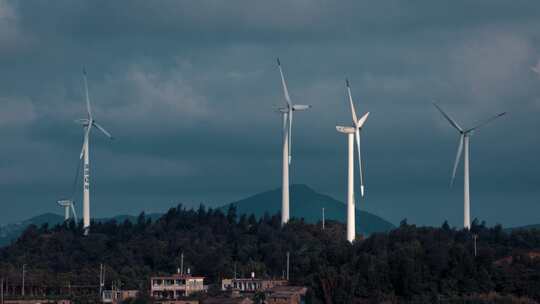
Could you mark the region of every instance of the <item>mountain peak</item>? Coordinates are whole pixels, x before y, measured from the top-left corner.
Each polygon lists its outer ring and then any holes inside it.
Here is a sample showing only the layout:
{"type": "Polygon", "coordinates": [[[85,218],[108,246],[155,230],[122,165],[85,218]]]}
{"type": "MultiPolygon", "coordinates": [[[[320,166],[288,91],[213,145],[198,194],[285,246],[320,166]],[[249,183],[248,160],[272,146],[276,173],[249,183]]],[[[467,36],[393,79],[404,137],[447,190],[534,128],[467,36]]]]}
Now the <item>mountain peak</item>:
{"type": "MultiPolygon", "coordinates": [[[[294,184],[290,186],[290,213],[292,217],[303,218],[308,222],[315,223],[321,220],[322,214],[322,208],[325,208],[325,217],[329,220],[335,220],[344,223],[346,216],[346,205],[343,203],[327,195],[321,194],[305,184],[294,184]]],[[[258,217],[262,217],[266,213],[273,215],[281,212],[281,187],[273,190],[262,192],[232,203],[222,207],[224,211],[231,205],[235,206],[238,214],[253,214],[258,217]]],[[[357,230],[362,233],[368,233],[387,231],[395,227],[391,223],[375,215],[365,211],[357,210],[356,214],[357,230]]]]}
{"type": "MultiPolygon", "coordinates": [[[[302,192],[311,193],[316,194],[316,191],[312,188],[305,184],[291,184],[289,189],[291,190],[289,191],[302,192]]],[[[278,189],[281,190],[281,188],[278,189]]]]}

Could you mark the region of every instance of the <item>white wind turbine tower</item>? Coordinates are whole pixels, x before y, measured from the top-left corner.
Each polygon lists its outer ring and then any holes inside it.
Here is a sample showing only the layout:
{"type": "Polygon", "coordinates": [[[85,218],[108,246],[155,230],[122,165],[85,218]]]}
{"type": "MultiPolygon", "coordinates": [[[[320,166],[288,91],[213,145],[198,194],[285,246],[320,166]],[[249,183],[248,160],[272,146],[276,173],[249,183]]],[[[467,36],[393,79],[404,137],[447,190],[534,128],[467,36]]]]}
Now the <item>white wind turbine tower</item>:
{"type": "Polygon", "coordinates": [[[346,81],[348,97],[352,114],[353,126],[349,127],[340,126],[336,126],[337,131],[348,135],[348,183],[347,206],[347,240],[352,243],[355,238],[355,207],[354,184],[354,143],[356,137],[356,142],[358,154],[360,185],[361,196],[364,197],[364,186],[360,145],[360,132],[369,115],[369,111],[359,119],[357,117],[348,80],[346,81]]]}
{"type": "Polygon", "coordinates": [[[75,121],[83,126],[85,131],[82,149],[79,157],[84,160],[83,161],[83,227],[85,235],[87,235],[89,231],[90,225],[90,175],[89,138],[92,127],[95,127],[112,140],[111,134],[107,131],[94,120],[91,109],[87,81],[87,75],[85,69],[83,69],[83,75],[87,112],[88,118],[75,120],[75,121]]]}
{"type": "Polygon", "coordinates": [[[64,208],[64,213],[65,217],[64,220],[67,221],[70,219],[70,210],[76,223],[78,221],[77,218],[76,212],[74,208],[74,202],[71,200],[60,200],[56,203],[60,206],[64,208]]]}
{"type": "Polygon", "coordinates": [[[470,227],[470,202],[469,179],[469,138],[474,132],[474,131],[496,119],[506,114],[506,112],[503,112],[481,122],[469,129],[464,129],[458,125],[456,121],[443,111],[435,102],[434,105],[448,121],[460,134],[460,136],[457,153],[454,164],[450,184],[451,188],[453,186],[456,174],[457,167],[461,158],[461,154],[465,149],[464,156],[464,228],[468,230],[470,227]]]}
{"type": "Polygon", "coordinates": [[[285,101],[286,101],[285,105],[278,108],[278,111],[283,115],[283,126],[282,130],[283,138],[283,147],[282,154],[283,152],[282,187],[282,225],[286,224],[289,220],[289,166],[291,162],[292,131],[293,116],[293,112],[298,111],[303,111],[309,109],[311,105],[300,105],[292,104],[279,59],[278,57],[277,62],[281,77],[285,101]]]}

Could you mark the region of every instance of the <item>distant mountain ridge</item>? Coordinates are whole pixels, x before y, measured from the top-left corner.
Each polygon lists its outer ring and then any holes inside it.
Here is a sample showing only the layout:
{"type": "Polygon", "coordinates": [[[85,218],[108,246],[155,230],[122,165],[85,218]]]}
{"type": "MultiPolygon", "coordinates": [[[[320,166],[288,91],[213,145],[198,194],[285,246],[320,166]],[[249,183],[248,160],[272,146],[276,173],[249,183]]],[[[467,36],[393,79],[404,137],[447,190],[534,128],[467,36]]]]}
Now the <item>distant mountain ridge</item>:
{"type": "MultiPolygon", "coordinates": [[[[300,184],[293,184],[290,188],[290,197],[291,217],[303,218],[310,223],[315,223],[321,220],[321,211],[324,206],[325,210],[325,216],[327,220],[334,220],[345,223],[346,213],[346,205],[343,203],[329,196],[318,193],[306,185],[300,184]]],[[[262,217],[266,213],[273,215],[279,213],[281,209],[281,190],[280,188],[253,195],[241,200],[219,207],[225,214],[230,205],[235,205],[238,215],[247,214],[253,214],[258,217],[262,217]]],[[[64,218],[62,215],[53,213],[45,213],[20,222],[3,225],[0,225],[0,247],[8,245],[13,240],[17,239],[22,232],[30,225],[40,226],[46,223],[50,226],[54,226],[63,222],[64,218]]],[[[357,231],[364,234],[370,234],[376,232],[383,232],[396,228],[393,224],[376,215],[363,211],[357,209],[356,216],[357,231]]],[[[100,221],[115,220],[118,222],[124,222],[125,220],[136,221],[137,216],[127,215],[119,215],[111,218],[94,219],[94,221],[100,221]]],[[[147,214],[150,219],[155,220],[163,215],[159,213],[147,214]]]]}
{"type": "Polygon", "coordinates": [[[13,240],[17,238],[28,226],[33,224],[37,226],[40,226],[46,223],[50,225],[55,225],[62,222],[64,219],[64,217],[58,214],[50,213],[44,213],[46,214],[39,215],[23,221],[2,225],[0,227],[0,246],[4,246],[9,244],[13,240]]]}
{"type": "Polygon", "coordinates": [[[526,225],[522,226],[514,227],[505,228],[505,231],[507,231],[511,232],[513,230],[520,230],[524,229],[526,230],[535,229],[540,230],[540,224],[532,224],[530,225],[526,225]]]}
{"type": "MultiPolygon", "coordinates": [[[[290,213],[291,217],[301,218],[310,223],[315,223],[321,220],[322,216],[322,208],[325,207],[325,218],[328,220],[335,220],[345,224],[347,208],[345,204],[327,195],[318,193],[306,185],[302,184],[294,184],[290,186],[290,213]]],[[[273,215],[280,212],[281,208],[281,188],[260,193],[224,206],[221,209],[225,211],[233,204],[237,210],[237,214],[253,214],[260,218],[266,213],[273,215]]],[[[358,233],[368,234],[388,231],[396,227],[393,224],[374,214],[356,209],[356,229],[358,233]]]]}
{"type": "MultiPolygon", "coordinates": [[[[19,222],[2,225],[0,225],[0,247],[2,247],[10,244],[11,241],[17,239],[27,227],[31,225],[41,226],[44,224],[48,224],[49,226],[53,226],[60,224],[64,221],[64,216],[59,214],[53,213],[45,213],[19,222]]],[[[129,220],[135,222],[138,216],[126,215],[120,215],[110,218],[105,218],[93,219],[94,221],[103,222],[101,221],[115,220],[118,222],[124,222],[125,220],[129,220]]],[[[149,214],[146,216],[154,220],[162,216],[162,214],[155,213],[149,214]]]]}

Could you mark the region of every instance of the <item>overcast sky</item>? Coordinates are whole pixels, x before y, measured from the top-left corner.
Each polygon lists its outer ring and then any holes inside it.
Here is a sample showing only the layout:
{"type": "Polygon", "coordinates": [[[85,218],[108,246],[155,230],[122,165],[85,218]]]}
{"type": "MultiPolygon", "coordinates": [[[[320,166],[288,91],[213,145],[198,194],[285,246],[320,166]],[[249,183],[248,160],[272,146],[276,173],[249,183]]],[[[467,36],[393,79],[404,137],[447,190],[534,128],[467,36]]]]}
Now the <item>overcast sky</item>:
{"type": "MultiPolygon", "coordinates": [[[[507,226],[540,223],[540,75],[533,70],[540,71],[540,2],[495,0],[467,1],[344,1],[337,5],[332,1],[159,1],[30,1],[0,0],[0,204],[0,223],[13,222],[46,212],[62,213],[55,200],[69,195],[82,143],[82,128],[72,120],[85,117],[81,69],[86,66],[95,118],[118,139],[112,142],[94,131],[91,142],[92,216],[102,217],[119,214],[162,211],[181,202],[188,207],[204,203],[213,207],[281,186],[280,117],[273,109],[284,102],[275,58],[280,56],[293,102],[312,104],[313,109],[295,115],[291,182],[307,184],[316,190],[345,201],[346,187],[346,137],[335,131],[335,125],[351,122],[345,95],[344,78],[349,77],[358,112],[372,112],[362,134],[367,196],[358,206],[396,223],[405,218],[420,225],[440,225],[446,218],[455,226],[463,224],[463,174],[461,166],[454,189],[448,187],[459,136],[430,104],[434,99],[465,127],[504,110],[510,114],[475,133],[471,140],[471,195],[472,217],[507,226]]],[[[75,199],[80,212],[82,194],[79,188],[75,199]]]]}

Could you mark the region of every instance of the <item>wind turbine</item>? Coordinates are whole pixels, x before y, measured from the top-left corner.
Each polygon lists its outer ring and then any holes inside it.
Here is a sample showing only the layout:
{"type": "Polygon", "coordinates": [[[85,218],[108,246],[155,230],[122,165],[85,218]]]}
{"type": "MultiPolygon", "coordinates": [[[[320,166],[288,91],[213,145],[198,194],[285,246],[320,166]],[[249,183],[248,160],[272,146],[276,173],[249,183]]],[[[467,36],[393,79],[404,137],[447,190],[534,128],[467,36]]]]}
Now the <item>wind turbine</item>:
{"type": "Polygon", "coordinates": [[[470,202],[469,179],[469,138],[474,132],[476,130],[496,119],[506,114],[506,112],[502,112],[479,123],[473,127],[468,129],[464,129],[453,119],[447,114],[434,102],[434,105],[446,119],[450,124],[453,127],[459,132],[460,136],[457,153],[454,164],[450,183],[450,187],[452,187],[454,183],[456,172],[463,150],[465,150],[464,161],[464,228],[468,230],[470,229],[470,202]]]}
{"type": "Polygon", "coordinates": [[[361,197],[364,197],[364,186],[360,145],[360,132],[369,115],[369,111],[359,119],[357,117],[348,79],[346,82],[347,90],[352,116],[353,126],[349,127],[340,126],[336,126],[337,131],[348,135],[348,184],[347,207],[347,240],[352,243],[355,238],[355,208],[354,185],[354,143],[356,137],[356,142],[358,154],[358,158],[360,179],[360,185],[361,197]]]}
{"type": "Polygon", "coordinates": [[[68,221],[70,218],[70,211],[71,209],[75,222],[77,222],[77,217],[76,212],[74,208],[74,202],[71,200],[60,200],[56,203],[60,206],[64,208],[65,219],[63,220],[68,221]]]}
{"type": "Polygon", "coordinates": [[[101,125],[99,125],[93,117],[90,102],[88,90],[86,70],[83,67],[83,79],[84,83],[87,112],[87,118],[75,120],[77,123],[82,125],[84,129],[84,139],[82,149],[80,155],[80,159],[83,160],[83,224],[84,234],[88,236],[90,225],[90,175],[89,138],[92,127],[95,127],[112,140],[113,138],[110,133],[104,129],[101,125]]]}
{"type": "Polygon", "coordinates": [[[292,134],[293,112],[298,111],[303,111],[311,108],[311,105],[302,105],[292,104],[282,69],[279,58],[277,60],[278,67],[280,72],[285,101],[284,105],[278,108],[278,111],[283,115],[283,125],[282,129],[283,139],[282,187],[282,225],[286,224],[289,220],[289,166],[292,159],[291,154],[292,138],[292,134]]]}

